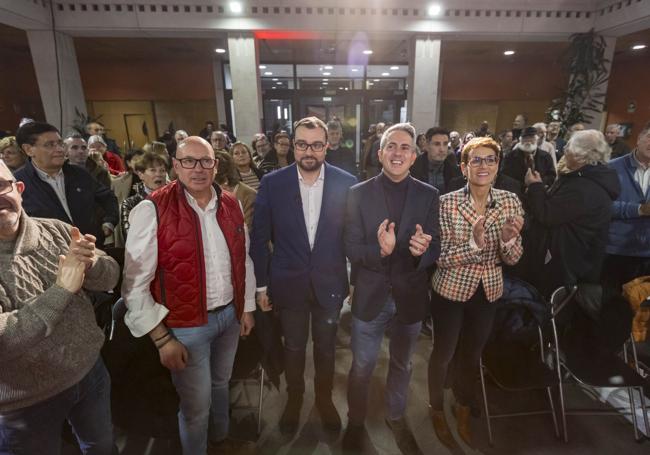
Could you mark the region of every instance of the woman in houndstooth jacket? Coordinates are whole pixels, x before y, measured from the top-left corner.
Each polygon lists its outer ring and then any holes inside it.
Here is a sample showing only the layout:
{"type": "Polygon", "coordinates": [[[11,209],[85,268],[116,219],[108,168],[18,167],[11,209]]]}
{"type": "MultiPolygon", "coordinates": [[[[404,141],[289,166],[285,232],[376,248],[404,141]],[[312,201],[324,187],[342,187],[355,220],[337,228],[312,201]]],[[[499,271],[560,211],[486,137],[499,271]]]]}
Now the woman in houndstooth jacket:
{"type": "Polygon", "coordinates": [[[443,389],[449,366],[458,345],[458,367],[455,371],[453,389],[458,404],[455,409],[459,435],[471,447],[471,435],[469,429],[470,405],[474,402],[473,385],[481,354],[491,330],[496,307],[492,303],[501,297],[503,290],[501,263],[512,265],[518,261],[523,251],[520,233],[523,223],[523,209],[517,196],[512,193],[491,188],[498,171],[499,145],[490,138],[475,138],[466,145],[461,154],[461,169],[468,183],[463,189],[442,196],[440,200],[441,252],[432,281],[433,290],[432,303],[434,345],[429,364],[429,388],[432,423],[440,441],[450,447],[456,444],[447,424],[443,411],[443,389]]]}

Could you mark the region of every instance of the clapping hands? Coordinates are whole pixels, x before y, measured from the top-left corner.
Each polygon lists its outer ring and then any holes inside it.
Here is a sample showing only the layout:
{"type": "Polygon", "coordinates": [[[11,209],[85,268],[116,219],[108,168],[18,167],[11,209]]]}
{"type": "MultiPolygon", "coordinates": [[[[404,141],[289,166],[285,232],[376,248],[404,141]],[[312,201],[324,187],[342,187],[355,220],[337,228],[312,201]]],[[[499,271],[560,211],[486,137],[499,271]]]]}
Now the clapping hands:
{"type": "Polygon", "coordinates": [[[409,244],[409,250],[413,256],[418,257],[424,254],[428,248],[430,243],[432,239],[432,236],[424,233],[421,225],[416,224],[416,229],[415,233],[411,236],[409,244]]]}
{"type": "Polygon", "coordinates": [[[391,255],[396,245],[395,225],[394,221],[389,223],[389,219],[385,219],[380,225],[377,232],[377,236],[381,252],[381,256],[384,257],[391,255]]]}

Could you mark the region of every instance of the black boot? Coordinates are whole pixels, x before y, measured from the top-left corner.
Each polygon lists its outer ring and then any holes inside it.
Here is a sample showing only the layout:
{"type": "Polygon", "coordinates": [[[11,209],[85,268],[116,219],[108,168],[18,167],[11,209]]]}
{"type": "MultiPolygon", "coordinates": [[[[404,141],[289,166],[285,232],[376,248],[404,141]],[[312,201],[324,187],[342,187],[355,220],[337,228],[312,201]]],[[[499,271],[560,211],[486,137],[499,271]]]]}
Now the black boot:
{"type": "Polygon", "coordinates": [[[281,433],[285,435],[292,435],[296,433],[300,419],[300,414],[303,401],[302,395],[294,395],[290,394],[285,408],[280,420],[279,425],[281,433]]]}
{"type": "Polygon", "coordinates": [[[322,423],[326,430],[338,433],[341,429],[341,420],[336,408],[333,403],[330,395],[320,395],[316,397],[316,406],[320,416],[322,423]]]}

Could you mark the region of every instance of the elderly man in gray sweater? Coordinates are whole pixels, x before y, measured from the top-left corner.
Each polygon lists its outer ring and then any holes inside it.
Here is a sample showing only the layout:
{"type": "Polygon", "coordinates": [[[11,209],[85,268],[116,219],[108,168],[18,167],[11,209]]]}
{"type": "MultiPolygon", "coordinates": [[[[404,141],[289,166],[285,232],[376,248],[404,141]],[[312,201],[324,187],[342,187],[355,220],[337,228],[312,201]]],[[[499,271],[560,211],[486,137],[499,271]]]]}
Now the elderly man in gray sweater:
{"type": "Polygon", "coordinates": [[[102,332],[96,324],[92,305],[84,290],[107,291],[116,285],[120,269],[114,260],[95,248],[95,237],[81,234],[78,229],[57,220],[31,218],[22,210],[23,183],[15,181],[7,166],[0,159],[0,365],[0,454],[58,454],[61,445],[60,436],[64,419],[71,423],[83,454],[114,454],[110,405],[110,379],[99,354],[104,338],[102,332]]]}

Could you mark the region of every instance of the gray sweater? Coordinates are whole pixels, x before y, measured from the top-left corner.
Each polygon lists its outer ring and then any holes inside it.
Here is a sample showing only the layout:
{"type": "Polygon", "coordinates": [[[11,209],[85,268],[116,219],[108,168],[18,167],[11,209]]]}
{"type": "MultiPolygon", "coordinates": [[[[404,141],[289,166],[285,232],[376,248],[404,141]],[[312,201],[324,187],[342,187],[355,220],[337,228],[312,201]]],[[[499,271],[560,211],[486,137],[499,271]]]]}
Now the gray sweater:
{"type": "MultiPolygon", "coordinates": [[[[14,241],[0,241],[0,413],[26,407],[49,398],[78,383],[97,361],[104,337],[96,322],[91,302],[83,291],[73,294],[55,284],[59,254],[66,254],[70,239],[70,226],[58,220],[31,218],[23,213],[18,238],[14,241]]],[[[116,285],[119,275],[119,268],[116,261],[97,249],[98,261],[86,274],[83,288],[95,291],[108,291],[116,285]]]]}

